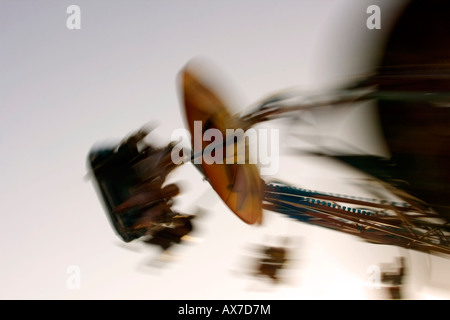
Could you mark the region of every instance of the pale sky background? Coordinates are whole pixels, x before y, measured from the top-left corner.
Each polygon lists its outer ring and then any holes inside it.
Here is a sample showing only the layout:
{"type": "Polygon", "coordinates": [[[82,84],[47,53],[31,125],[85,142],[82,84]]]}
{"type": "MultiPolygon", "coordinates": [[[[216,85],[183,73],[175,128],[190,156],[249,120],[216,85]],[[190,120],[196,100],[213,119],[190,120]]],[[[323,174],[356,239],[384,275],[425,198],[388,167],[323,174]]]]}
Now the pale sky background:
{"type": "MultiPolygon", "coordinates": [[[[199,241],[176,248],[177,260],[160,268],[150,265],[157,249],[136,243],[126,246],[114,234],[92,184],[87,177],[86,156],[94,143],[112,138],[121,138],[150,121],[159,123],[155,135],[161,143],[168,143],[173,130],[184,127],[177,94],[176,77],[181,68],[192,58],[202,56],[216,64],[235,94],[227,97],[237,111],[277,90],[295,86],[307,91],[328,88],[363,73],[376,63],[376,56],[392,20],[404,1],[319,0],[278,1],[174,1],[103,0],[89,1],[27,1],[1,0],[0,5],[0,108],[1,112],[0,145],[2,149],[0,191],[2,222],[0,226],[0,299],[379,299],[385,297],[383,290],[371,289],[367,284],[369,266],[395,262],[395,257],[404,255],[410,266],[407,282],[407,298],[450,298],[450,278],[446,275],[450,261],[394,247],[371,245],[349,236],[285,219],[281,215],[267,213],[263,227],[256,228],[244,224],[228,210],[189,164],[174,172],[172,179],[181,182],[185,191],[176,204],[178,209],[191,214],[199,207],[206,209],[204,216],[199,218],[195,235],[199,241]],[[295,262],[285,275],[291,280],[278,286],[245,275],[245,264],[253,246],[273,242],[274,236],[289,236],[297,239],[292,245],[295,262]],[[366,9],[371,3],[380,5],[382,12],[382,30],[367,30],[365,23],[367,16],[366,9]],[[68,30],[66,9],[71,3],[81,7],[81,30],[68,30]],[[67,268],[73,265],[80,267],[81,286],[77,291],[67,287],[67,268]]],[[[350,194],[364,194],[354,184],[361,176],[344,167],[331,164],[323,159],[292,157],[284,155],[278,178],[312,189],[350,194]]],[[[375,128],[368,107],[351,115],[332,114],[320,129],[322,133],[337,134],[354,143],[366,143],[359,130],[375,128]]],[[[374,152],[382,151],[382,146],[371,144],[374,152]]]]}

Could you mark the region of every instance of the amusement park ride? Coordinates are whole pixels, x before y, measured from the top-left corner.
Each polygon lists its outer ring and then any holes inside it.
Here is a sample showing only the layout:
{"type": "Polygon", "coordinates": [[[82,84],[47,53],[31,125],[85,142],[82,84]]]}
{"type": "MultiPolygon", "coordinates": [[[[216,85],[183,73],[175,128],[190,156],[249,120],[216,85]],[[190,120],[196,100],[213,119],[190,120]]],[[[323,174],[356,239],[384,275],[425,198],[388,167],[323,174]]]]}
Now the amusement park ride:
{"type": "MultiPolygon", "coordinates": [[[[369,175],[398,199],[394,201],[368,197],[361,197],[308,190],[274,179],[263,179],[259,174],[257,165],[252,163],[203,163],[195,166],[231,211],[247,224],[259,224],[263,219],[263,210],[269,210],[301,222],[335,230],[355,236],[371,243],[396,246],[428,253],[446,256],[450,254],[450,172],[448,164],[450,157],[450,22],[446,15],[450,6],[446,1],[413,1],[406,8],[389,38],[381,64],[374,73],[356,84],[322,95],[302,99],[297,92],[287,91],[273,95],[257,104],[250,112],[243,114],[231,114],[228,108],[214,91],[187,67],[180,72],[182,106],[189,131],[194,137],[194,121],[202,121],[202,133],[211,128],[217,129],[225,136],[226,129],[247,129],[262,123],[326,105],[337,108],[369,101],[376,103],[383,134],[391,156],[386,158],[371,155],[351,154],[325,154],[323,155],[350,165],[369,175]]],[[[182,164],[173,162],[171,156],[174,142],[160,148],[143,141],[149,132],[143,128],[112,148],[91,149],[89,160],[101,197],[117,234],[127,243],[137,238],[167,248],[174,243],[179,243],[192,229],[193,216],[177,213],[172,207],[172,200],[179,192],[177,184],[165,184],[167,175],[182,164]]],[[[191,152],[191,162],[202,154],[191,152]]],[[[225,141],[221,148],[225,147],[234,141],[225,141]]],[[[203,149],[208,145],[203,141],[203,149]]]]}

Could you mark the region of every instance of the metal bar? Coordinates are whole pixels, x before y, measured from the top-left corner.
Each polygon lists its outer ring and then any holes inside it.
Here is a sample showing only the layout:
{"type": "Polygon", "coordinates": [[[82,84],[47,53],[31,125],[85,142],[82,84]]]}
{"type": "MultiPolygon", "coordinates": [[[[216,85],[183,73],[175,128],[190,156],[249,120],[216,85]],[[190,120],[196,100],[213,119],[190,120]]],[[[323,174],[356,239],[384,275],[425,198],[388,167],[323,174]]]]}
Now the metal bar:
{"type": "MultiPolygon", "coordinates": [[[[302,214],[308,214],[314,217],[328,221],[329,221],[336,225],[335,229],[346,232],[342,227],[354,229],[356,228],[350,223],[352,222],[357,225],[361,225],[367,228],[376,230],[386,235],[390,235],[402,239],[402,246],[410,247],[413,245],[418,248],[429,250],[429,248],[433,248],[433,250],[445,253],[450,254],[450,248],[434,243],[430,243],[431,239],[423,239],[428,236],[414,233],[411,235],[403,234],[400,230],[396,231],[383,228],[364,219],[360,219],[339,212],[334,212],[331,208],[327,207],[321,210],[317,209],[315,210],[310,208],[310,206],[297,203],[274,199],[276,203],[280,203],[291,206],[291,207],[300,209],[301,208],[307,211],[309,213],[302,212],[302,214]],[[337,218],[346,220],[350,222],[347,222],[335,219],[337,218]]],[[[399,244],[399,242],[394,240],[395,239],[384,239],[382,243],[389,244],[399,244]]],[[[365,233],[363,238],[367,238],[370,239],[371,235],[365,233]]],[[[320,224],[313,220],[309,223],[316,224],[320,224]]],[[[289,215],[293,217],[295,216],[295,212],[289,215]]],[[[360,231],[355,234],[360,235],[363,233],[360,231]]],[[[379,241],[380,241],[379,237],[373,239],[379,241]]],[[[443,237],[438,237],[441,242],[443,237]]]]}

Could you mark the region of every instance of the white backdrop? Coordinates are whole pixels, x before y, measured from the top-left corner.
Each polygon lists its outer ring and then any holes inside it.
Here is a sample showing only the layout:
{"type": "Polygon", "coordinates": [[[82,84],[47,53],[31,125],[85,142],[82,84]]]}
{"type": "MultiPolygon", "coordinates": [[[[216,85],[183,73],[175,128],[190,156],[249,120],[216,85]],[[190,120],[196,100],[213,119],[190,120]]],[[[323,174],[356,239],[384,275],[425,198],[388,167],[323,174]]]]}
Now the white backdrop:
{"type": "MultiPolygon", "coordinates": [[[[367,71],[374,64],[386,33],[403,1],[359,1],[353,0],[283,1],[137,1],[23,1],[3,0],[0,4],[0,105],[1,111],[0,144],[2,148],[0,189],[2,222],[0,226],[0,298],[5,299],[324,299],[378,299],[386,297],[384,291],[371,289],[367,284],[369,266],[394,262],[395,257],[405,255],[410,266],[406,290],[409,298],[450,298],[450,278],[444,275],[450,261],[392,247],[370,245],[348,236],[285,219],[279,215],[267,213],[263,227],[256,228],[244,224],[227,209],[190,165],[178,169],[171,178],[182,183],[185,191],[176,204],[185,213],[204,207],[206,213],[198,220],[194,243],[176,248],[177,259],[158,269],[152,261],[157,254],[156,248],[121,244],[110,226],[93,186],[87,177],[86,155],[94,143],[111,138],[121,138],[149,121],[157,121],[156,139],[167,144],[173,130],[184,127],[177,94],[176,77],[181,68],[192,58],[202,56],[215,62],[235,88],[235,95],[228,97],[237,111],[270,93],[293,85],[308,90],[328,88],[367,71]],[[275,236],[287,236],[296,240],[292,243],[294,263],[285,275],[291,279],[278,286],[247,276],[245,267],[253,245],[273,242],[275,236]],[[365,24],[368,4],[379,4],[382,10],[382,30],[368,30],[365,24]],[[67,6],[77,4],[81,10],[81,30],[69,30],[66,26],[67,6]],[[80,288],[74,289],[67,285],[69,266],[76,266],[80,272],[80,288]]],[[[312,189],[353,193],[362,192],[353,185],[359,174],[321,159],[284,155],[278,177],[312,189]]],[[[335,118],[321,129],[330,134],[337,134],[357,144],[358,130],[366,127],[363,116],[335,118]]],[[[383,148],[372,144],[377,153],[383,148]]]]}

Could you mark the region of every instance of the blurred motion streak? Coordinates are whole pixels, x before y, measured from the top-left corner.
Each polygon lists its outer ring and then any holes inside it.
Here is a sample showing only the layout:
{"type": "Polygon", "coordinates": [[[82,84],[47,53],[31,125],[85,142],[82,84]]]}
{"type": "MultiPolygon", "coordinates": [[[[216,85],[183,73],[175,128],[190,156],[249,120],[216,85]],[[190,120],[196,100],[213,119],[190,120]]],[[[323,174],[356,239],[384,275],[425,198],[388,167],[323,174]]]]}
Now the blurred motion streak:
{"type": "MultiPolygon", "coordinates": [[[[261,180],[257,166],[249,163],[239,164],[200,164],[197,168],[231,211],[247,224],[261,224],[263,209],[273,211],[300,221],[353,235],[371,243],[392,245],[434,254],[450,254],[450,170],[449,165],[450,147],[450,20],[447,16],[450,8],[450,2],[434,0],[430,1],[412,1],[400,17],[387,43],[381,64],[373,74],[343,89],[307,97],[289,90],[275,94],[259,102],[249,113],[233,115],[213,89],[213,85],[203,81],[189,63],[181,72],[181,100],[188,128],[194,138],[194,121],[202,121],[202,133],[211,128],[217,129],[224,134],[227,129],[247,128],[275,119],[290,116],[295,112],[326,106],[358,106],[358,102],[369,101],[376,102],[383,134],[390,153],[388,158],[366,154],[337,151],[320,153],[324,156],[346,163],[370,175],[377,184],[391,193],[397,200],[380,199],[376,194],[372,197],[360,197],[316,191],[296,187],[277,179],[261,180]]],[[[159,149],[141,142],[148,132],[141,130],[124,141],[116,149],[91,151],[89,160],[114,227],[125,242],[145,236],[148,243],[156,244],[165,250],[192,231],[191,216],[173,212],[171,199],[180,192],[175,184],[164,185],[166,177],[177,165],[170,161],[171,144],[159,149]]],[[[287,262],[283,248],[266,248],[257,272],[277,281],[277,273],[287,262]]],[[[393,297],[399,297],[398,286],[403,275],[403,265],[397,275],[384,274],[384,280],[394,286],[393,297]]],[[[198,155],[192,153],[191,161],[198,155]]],[[[208,145],[203,142],[202,151],[208,145]]]]}
{"type": "Polygon", "coordinates": [[[258,259],[257,263],[257,267],[255,271],[255,276],[265,276],[271,279],[276,285],[283,279],[280,276],[280,272],[288,267],[290,260],[291,259],[289,255],[290,249],[288,246],[289,238],[285,237],[280,245],[264,245],[260,250],[262,257],[258,259]]]}
{"type": "MultiPolygon", "coordinates": [[[[402,288],[404,284],[404,278],[406,274],[406,263],[404,257],[398,257],[398,264],[394,267],[388,269],[394,269],[394,271],[390,271],[384,270],[381,275],[381,282],[386,285],[389,296],[392,299],[402,299],[403,297],[402,288]]],[[[387,269],[389,268],[384,268],[387,269]]]]}

